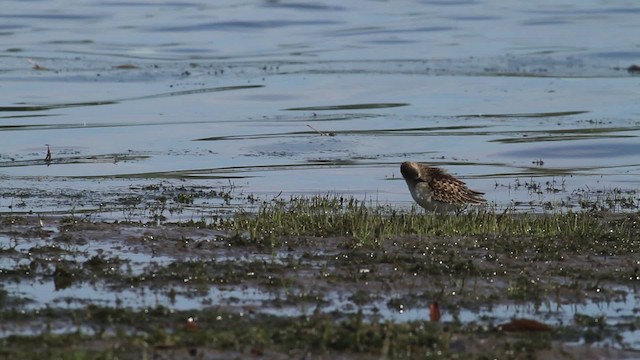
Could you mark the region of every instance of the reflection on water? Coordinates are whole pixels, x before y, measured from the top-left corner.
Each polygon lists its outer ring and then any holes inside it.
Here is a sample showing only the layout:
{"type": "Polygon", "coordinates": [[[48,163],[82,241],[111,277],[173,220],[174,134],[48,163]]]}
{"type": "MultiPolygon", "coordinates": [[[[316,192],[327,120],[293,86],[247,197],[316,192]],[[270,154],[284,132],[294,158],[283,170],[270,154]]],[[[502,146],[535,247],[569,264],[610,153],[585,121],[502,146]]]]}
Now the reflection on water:
{"type": "MultiPolygon", "coordinates": [[[[620,142],[599,142],[589,145],[576,144],[572,145],[554,146],[541,147],[537,146],[529,149],[513,151],[508,154],[512,156],[527,157],[537,156],[547,158],[568,158],[587,159],[606,158],[633,157],[640,160],[640,143],[628,143],[620,142]]],[[[618,129],[615,131],[631,131],[626,129],[618,129]]],[[[603,164],[603,167],[607,167],[607,164],[603,164]]],[[[635,137],[633,134],[628,137],[635,137]]],[[[604,138],[608,137],[605,134],[604,138]]]]}

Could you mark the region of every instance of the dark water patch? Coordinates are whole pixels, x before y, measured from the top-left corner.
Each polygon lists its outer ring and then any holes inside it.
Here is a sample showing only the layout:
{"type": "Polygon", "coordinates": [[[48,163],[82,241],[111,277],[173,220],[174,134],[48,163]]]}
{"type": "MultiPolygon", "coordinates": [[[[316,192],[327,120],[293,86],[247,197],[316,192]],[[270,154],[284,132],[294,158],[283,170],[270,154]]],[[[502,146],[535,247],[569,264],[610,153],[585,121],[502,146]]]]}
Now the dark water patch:
{"type": "Polygon", "coordinates": [[[90,176],[71,176],[71,178],[80,179],[113,178],[117,178],[160,179],[164,178],[171,179],[241,179],[259,177],[267,175],[243,175],[243,173],[262,173],[271,171],[294,170],[306,170],[330,167],[373,167],[397,165],[397,162],[361,162],[354,159],[308,159],[304,163],[284,164],[272,164],[222,167],[216,168],[179,170],[173,171],[123,174],[118,174],[90,176]]]}
{"type": "Polygon", "coordinates": [[[638,137],[634,135],[613,135],[615,134],[604,135],[600,134],[596,135],[580,134],[576,134],[574,135],[559,135],[539,136],[535,136],[531,137],[523,134],[523,137],[515,138],[506,138],[491,140],[488,142],[495,142],[508,144],[523,143],[547,142],[552,141],[556,142],[559,141],[585,140],[602,139],[629,138],[638,137]]]}
{"type": "Polygon", "coordinates": [[[617,132],[636,131],[640,130],[640,126],[613,127],[597,126],[599,127],[593,127],[573,129],[546,130],[536,131],[530,132],[528,133],[545,132],[552,134],[565,134],[569,133],[584,134],[605,134],[617,132]]]}
{"type": "Polygon", "coordinates": [[[235,140],[233,141],[242,140],[270,139],[274,138],[295,137],[306,137],[316,134],[311,131],[301,131],[299,132],[277,133],[262,134],[242,135],[216,136],[212,137],[200,138],[192,140],[194,141],[220,141],[235,140]]]}
{"type": "Polygon", "coordinates": [[[508,143],[525,143],[551,141],[565,141],[591,139],[624,138],[634,138],[638,135],[631,135],[613,134],[621,132],[635,132],[640,130],[639,126],[630,126],[628,127],[595,127],[571,129],[546,130],[519,132],[496,132],[493,134],[520,134],[519,137],[504,138],[489,140],[489,142],[508,143]],[[546,134],[542,136],[534,136],[537,134],[546,134]]]}
{"type": "Polygon", "coordinates": [[[19,19],[42,20],[58,20],[62,21],[77,20],[92,20],[92,21],[105,19],[108,16],[104,15],[71,14],[65,13],[36,14],[8,14],[0,14],[0,19],[19,19]]]}
{"type": "Polygon", "coordinates": [[[450,135],[451,136],[462,136],[485,135],[491,132],[476,131],[479,129],[484,129],[490,127],[490,125],[479,125],[475,126],[437,126],[425,127],[403,128],[372,129],[364,130],[350,130],[336,131],[335,134],[349,134],[372,135],[387,135],[394,136],[413,135],[426,134],[434,136],[450,135]],[[471,130],[469,131],[460,131],[462,130],[471,130]]]}
{"type": "MultiPolygon", "coordinates": [[[[199,55],[197,59],[190,58],[189,62],[197,67],[188,66],[189,77],[218,78],[230,74],[258,78],[266,75],[325,74],[375,74],[475,76],[534,77],[555,77],[584,78],[629,76],[613,68],[612,64],[599,58],[554,56],[547,54],[530,54],[526,56],[515,56],[431,59],[422,58],[367,60],[314,60],[307,58],[302,61],[284,61],[279,58],[289,58],[291,49],[284,48],[268,52],[245,54],[240,62],[236,57],[220,54],[213,56],[199,55]],[[272,56],[277,56],[279,60],[273,60],[272,56]],[[261,59],[248,60],[257,57],[261,59]]],[[[148,54],[122,51],[93,51],[74,47],[64,52],[92,59],[83,59],[83,63],[74,62],[74,71],[38,72],[36,81],[48,81],[65,79],[80,81],[96,81],[96,73],[101,73],[100,80],[110,79],[109,75],[123,81],[129,81],[145,78],[139,75],[149,76],[150,71],[157,78],[161,76],[173,79],[184,73],[185,63],[159,53],[148,54]],[[116,77],[113,70],[105,71],[120,63],[111,61],[111,57],[152,61],[158,66],[147,71],[127,72],[125,76],[116,77]],[[92,72],[84,76],[78,72],[92,72]]],[[[68,58],[38,58],[48,69],[68,69],[68,58]]],[[[6,56],[16,69],[24,68],[25,59],[6,56]]],[[[34,71],[20,73],[16,80],[24,80],[24,76],[34,80],[34,71]]],[[[185,47],[184,45],[172,43],[161,47],[170,49],[176,46],[185,47]]],[[[555,48],[551,52],[575,50],[581,49],[555,48]]],[[[398,41],[415,41],[415,39],[398,37],[398,41]]],[[[214,50],[204,47],[196,47],[195,49],[214,50]]],[[[317,50],[309,50],[311,54],[316,54],[317,50]]]]}
{"type": "MultiPolygon", "coordinates": [[[[23,130],[27,131],[32,130],[53,130],[76,129],[106,128],[123,127],[148,126],[160,126],[180,124],[196,124],[209,123],[209,121],[199,121],[197,122],[173,122],[141,123],[137,122],[105,124],[105,123],[100,124],[82,123],[66,124],[62,123],[52,124],[41,124],[19,125],[0,125],[0,131],[8,131],[23,130]]],[[[58,116],[58,114],[50,114],[46,115],[37,115],[15,116],[17,117],[30,118],[44,116],[58,116]]]]}
{"type": "MultiPolygon", "coordinates": [[[[417,151],[413,152],[390,153],[370,155],[366,156],[365,155],[355,156],[351,157],[355,160],[374,160],[386,158],[391,158],[395,159],[399,158],[404,159],[424,159],[432,156],[438,152],[435,151],[417,151]]],[[[385,178],[386,181],[390,178],[385,178]]]]}
{"type": "Polygon", "coordinates": [[[389,45],[394,45],[404,44],[417,43],[417,41],[409,40],[401,40],[397,38],[393,37],[392,37],[388,39],[377,39],[364,41],[364,43],[372,44],[389,45]]]}
{"type": "Polygon", "coordinates": [[[479,125],[477,126],[440,126],[426,127],[404,128],[371,129],[363,130],[344,130],[332,131],[333,134],[338,135],[356,135],[389,136],[413,136],[417,135],[434,136],[480,136],[494,134],[496,132],[484,131],[480,131],[478,130],[487,128],[491,125],[479,125]],[[463,130],[470,130],[468,131],[461,131],[463,130]]]}
{"type": "Polygon", "coordinates": [[[87,39],[85,40],[52,40],[46,43],[49,43],[47,44],[67,45],[71,44],[74,45],[83,44],[81,45],[92,44],[95,42],[93,40],[87,39]]]}
{"type": "MultiPolygon", "coordinates": [[[[0,30],[9,30],[22,29],[26,27],[27,26],[15,24],[3,24],[1,25],[0,26],[0,30]]],[[[13,35],[13,32],[2,32],[4,33],[0,33],[1,36],[4,36],[13,35]]],[[[4,51],[12,52],[12,50],[19,50],[15,48],[11,48],[4,51]]]]}
{"type": "MultiPolygon", "coordinates": [[[[29,115],[16,115],[0,116],[0,119],[6,119],[25,118],[31,118],[44,117],[55,116],[59,116],[59,114],[31,114],[29,115]]],[[[5,128],[13,128],[13,127],[17,128],[28,127],[27,125],[0,125],[0,131],[1,131],[5,128]]],[[[46,126],[44,125],[35,125],[36,127],[41,126],[46,126]]]]}
{"type": "MultiPolygon", "coordinates": [[[[552,167],[528,166],[514,166],[513,164],[499,163],[484,163],[480,165],[492,166],[496,168],[500,168],[517,169],[517,171],[503,171],[497,170],[491,173],[487,174],[469,175],[464,177],[470,179],[509,179],[509,180],[525,178],[539,178],[560,177],[579,175],[586,175],[601,176],[604,170],[617,170],[632,169],[639,164],[603,165],[591,166],[587,165],[581,166],[556,166],[552,167]]],[[[451,165],[457,165],[459,164],[451,161],[451,165]]]]}
{"type": "Polygon", "coordinates": [[[213,22],[182,26],[169,26],[154,28],[153,31],[166,32],[182,32],[205,31],[255,31],[259,30],[301,26],[321,26],[342,24],[338,21],[326,20],[307,20],[303,21],[299,20],[266,20],[262,21],[233,21],[213,22]]]}
{"type": "Polygon", "coordinates": [[[331,32],[331,36],[336,36],[338,37],[347,36],[374,35],[375,34],[394,34],[431,32],[439,32],[455,30],[456,28],[448,26],[431,26],[429,27],[421,27],[398,29],[390,29],[383,27],[374,27],[358,29],[348,29],[331,32]]]}
{"type": "MultiPolygon", "coordinates": [[[[622,77],[621,73],[613,68],[609,62],[604,62],[600,59],[590,59],[586,57],[573,57],[553,55],[557,53],[565,53],[569,51],[580,51],[585,49],[575,47],[558,46],[550,48],[543,48],[537,47],[529,49],[527,56],[511,55],[488,57],[452,58],[440,59],[400,59],[362,60],[335,61],[331,60],[302,62],[280,66],[280,72],[284,74],[387,74],[410,75],[415,76],[416,74],[446,76],[489,76],[539,78],[556,77],[577,78],[622,77]]],[[[514,48],[514,51],[522,51],[522,48],[514,48]]]]}
{"type": "Polygon", "coordinates": [[[201,8],[203,4],[201,3],[190,2],[182,1],[178,2],[174,2],[166,1],[168,2],[154,1],[153,3],[132,1],[105,1],[101,2],[98,2],[99,5],[121,7],[150,7],[155,8],[166,7],[189,8],[201,8]]]}
{"type": "Polygon", "coordinates": [[[350,104],[344,105],[324,106],[299,107],[283,109],[283,111],[322,111],[345,110],[350,110],[373,109],[389,108],[398,107],[408,106],[411,104],[405,103],[369,103],[365,104],[350,104]]]}
{"type": "Polygon", "coordinates": [[[127,153],[123,153],[119,154],[107,154],[78,156],[65,156],[56,154],[50,161],[46,161],[44,159],[19,160],[11,161],[0,161],[0,168],[7,167],[19,167],[45,165],[74,164],[101,163],[114,163],[130,161],[135,161],[147,159],[151,157],[151,155],[127,153]]]}
{"type": "Polygon", "coordinates": [[[111,105],[119,102],[115,100],[107,100],[105,101],[94,101],[74,103],[53,104],[49,105],[39,105],[5,106],[0,106],[0,111],[11,112],[16,112],[21,111],[25,112],[34,111],[45,111],[47,110],[64,108],[92,106],[111,105]]]}
{"type": "Polygon", "coordinates": [[[529,26],[542,26],[557,25],[561,25],[570,23],[571,22],[563,18],[545,18],[547,19],[543,19],[527,20],[522,22],[522,25],[529,26]]]}
{"type": "Polygon", "coordinates": [[[432,5],[445,6],[458,6],[469,5],[478,4],[478,2],[474,0],[451,0],[453,1],[445,0],[422,0],[421,3],[432,5]]]}
{"type": "Polygon", "coordinates": [[[606,142],[608,143],[600,143],[580,145],[546,146],[521,150],[509,151],[502,154],[517,157],[531,157],[554,158],[616,158],[630,156],[636,156],[640,155],[640,143],[606,142]]]}
{"type": "MultiPolygon", "coordinates": [[[[633,7],[629,6],[631,7],[615,7],[599,9],[595,9],[591,10],[591,12],[599,14],[609,13],[612,14],[623,14],[636,13],[640,13],[640,7],[633,7]]],[[[572,10],[576,12],[577,9],[572,10]]],[[[582,10],[585,11],[590,11],[588,10],[582,10]]]]}
{"type": "Polygon", "coordinates": [[[578,115],[582,114],[589,113],[589,111],[564,111],[560,112],[549,112],[527,113],[498,114],[479,114],[463,115],[459,115],[456,117],[467,118],[530,118],[539,118],[556,117],[578,115]]]}
{"type": "MultiPolygon", "coordinates": [[[[517,171],[502,171],[489,174],[483,174],[468,176],[465,178],[482,179],[516,179],[521,177],[524,178],[545,178],[551,176],[569,176],[575,173],[579,170],[585,170],[583,169],[550,168],[543,169],[532,167],[525,167],[517,171]]],[[[503,167],[508,168],[512,168],[514,167],[507,164],[502,164],[503,167]]]]}
{"type": "Polygon", "coordinates": [[[137,97],[128,98],[119,100],[120,101],[128,101],[148,99],[155,99],[168,97],[181,96],[214,92],[231,91],[239,90],[261,88],[265,85],[240,85],[238,86],[229,86],[209,88],[204,88],[164,93],[150,95],[137,97]]]}
{"type": "Polygon", "coordinates": [[[610,51],[606,52],[598,52],[592,53],[586,56],[592,56],[592,57],[609,59],[637,61],[640,57],[640,51],[610,51]]]}
{"type": "Polygon", "coordinates": [[[194,55],[198,53],[204,54],[208,54],[214,52],[215,52],[215,50],[204,48],[183,47],[174,45],[171,45],[171,47],[168,47],[164,50],[170,53],[185,54],[190,56],[191,58],[195,59],[199,56],[194,55]]]}
{"type": "Polygon", "coordinates": [[[368,129],[366,130],[338,130],[324,129],[319,133],[320,130],[299,131],[278,133],[254,134],[222,136],[210,137],[194,139],[194,141],[211,141],[234,140],[248,140],[292,137],[306,137],[322,135],[336,136],[341,135],[363,135],[386,136],[394,136],[417,135],[425,133],[431,136],[442,136],[446,135],[453,136],[468,136],[494,134],[490,132],[470,131],[458,131],[468,129],[466,130],[482,129],[490,126],[481,125],[479,126],[448,126],[409,128],[368,129]]]}
{"type": "MultiPolygon", "coordinates": [[[[172,121],[144,122],[132,121],[117,123],[66,123],[44,124],[14,125],[0,125],[0,131],[31,130],[44,130],[79,129],[106,128],[150,126],[189,125],[208,124],[215,123],[224,124],[233,123],[231,124],[247,123],[254,124],[258,121],[291,122],[312,121],[345,121],[362,118],[377,117],[377,115],[369,114],[350,114],[342,115],[338,114],[329,116],[318,116],[306,118],[294,117],[296,118],[279,117],[275,118],[258,120],[254,119],[224,120],[198,120],[186,121],[178,120],[172,121]]],[[[280,134],[269,134],[243,135],[214,138],[195,139],[198,140],[215,140],[234,139],[237,137],[240,139],[251,136],[263,137],[267,138],[278,135],[286,136],[287,132],[280,134]]],[[[0,117],[0,119],[5,118],[30,118],[52,116],[61,116],[61,114],[38,114],[36,115],[21,115],[0,117]]],[[[307,131],[298,133],[306,133],[312,133],[312,132],[307,131]]],[[[290,134],[297,134],[298,132],[293,132],[290,134]]]]}
{"type": "Polygon", "coordinates": [[[96,106],[107,105],[111,105],[127,101],[132,101],[154,99],[169,97],[182,96],[197,94],[225,91],[230,91],[265,87],[262,85],[242,85],[240,86],[230,86],[210,88],[204,88],[171,92],[149,95],[134,97],[111,100],[95,101],[72,103],[68,103],[44,105],[33,105],[11,106],[0,106],[0,111],[42,111],[54,109],[78,107],[96,106]]]}
{"type": "MultiPolygon", "coordinates": [[[[627,14],[640,13],[640,7],[635,7],[629,6],[627,7],[610,7],[584,8],[572,7],[570,11],[564,14],[570,16],[583,15],[592,15],[615,14],[627,14]]],[[[526,13],[537,14],[558,15],[558,11],[555,9],[541,9],[537,8],[535,9],[529,9],[525,11],[526,13]]]]}
{"type": "Polygon", "coordinates": [[[98,175],[88,176],[72,176],[69,178],[82,179],[203,179],[216,180],[239,179],[248,179],[256,176],[240,175],[229,175],[234,171],[220,171],[220,173],[224,173],[226,175],[215,175],[215,171],[209,170],[201,170],[196,169],[192,170],[187,170],[165,171],[125,174],[98,175]]]}
{"type": "Polygon", "coordinates": [[[495,21],[501,19],[501,18],[497,16],[487,15],[458,15],[456,16],[450,16],[449,19],[456,21],[495,21]]]}
{"type": "Polygon", "coordinates": [[[346,113],[324,114],[312,113],[306,116],[302,115],[288,115],[290,114],[271,116],[264,116],[260,119],[234,120],[231,122],[246,121],[250,122],[263,121],[268,122],[272,121],[277,122],[305,122],[303,123],[320,122],[345,121],[349,121],[363,119],[378,119],[383,117],[384,115],[368,113],[346,113]]]}
{"type": "Polygon", "coordinates": [[[343,11],[347,9],[346,7],[335,5],[327,5],[315,3],[291,2],[269,1],[261,4],[262,7],[269,8],[283,8],[299,10],[310,11],[343,11]]]}
{"type": "MultiPolygon", "coordinates": [[[[4,131],[27,130],[40,130],[46,128],[66,128],[63,126],[61,127],[57,125],[56,126],[46,125],[0,125],[0,131],[4,131]]],[[[5,118],[26,118],[37,117],[35,116],[18,116],[14,117],[2,117],[5,118]]],[[[43,115],[46,116],[48,115],[43,115]]]]}

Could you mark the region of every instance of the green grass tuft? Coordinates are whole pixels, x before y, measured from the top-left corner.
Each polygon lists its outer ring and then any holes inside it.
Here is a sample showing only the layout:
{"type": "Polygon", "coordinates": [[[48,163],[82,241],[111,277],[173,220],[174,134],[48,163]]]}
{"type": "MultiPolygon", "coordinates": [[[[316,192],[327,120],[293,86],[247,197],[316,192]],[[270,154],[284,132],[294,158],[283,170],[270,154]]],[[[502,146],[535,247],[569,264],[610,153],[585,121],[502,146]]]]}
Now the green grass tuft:
{"type": "Polygon", "coordinates": [[[213,227],[235,232],[252,241],[267,243],[274,242],[279,236],[304,236],[327,237],[344,236],[356,239],[363,245],[369,245],[385,238],[407,235],[428,236],[454,236],[458,237],[473,236],[544,238],[561,236],[565,239],[578,239],[587,237],[597,239],[614,239],[627,238],[638,233],[638,227],[633,220],[606,220],[601,214],[592,212],[571,212],[543,214],[519,214],[497,213],[481,209],[473,210],[460,214],[440,215],[430,214],[414,208],[410,210],[400,210],[387,206],[366,204],[353,198],[327,195],[326,196],[294,197],[287,201],[277,201],[265,202],[256,213],[240,212],[231,218],[219,219],[213,227]]]}

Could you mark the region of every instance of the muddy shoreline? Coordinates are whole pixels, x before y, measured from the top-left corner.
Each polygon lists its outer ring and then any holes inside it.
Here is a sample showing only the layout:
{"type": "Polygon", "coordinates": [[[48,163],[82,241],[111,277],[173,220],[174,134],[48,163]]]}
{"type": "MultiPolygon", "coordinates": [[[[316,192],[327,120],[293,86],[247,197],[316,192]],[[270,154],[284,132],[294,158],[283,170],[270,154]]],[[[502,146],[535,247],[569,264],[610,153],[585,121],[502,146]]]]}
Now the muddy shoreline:
{"type": "Polygon", "coordinates": [[[384,214],[374,209],[328,202],[319,214],[317,198],[306,203],[271,205],[254,214],[242,213],[213,222],[148,223],[96,222],[83,217],[2,216],[2,239],[1,340],[5,359],[17,354],[27,358],[73,352],[81,358],[111,354],[126,358],[139,358],[142,354],[182,358],[198,355],[204,358],[242,357],[285,358],[292,356],[360,358],[472,357],[483,353],[516,358],[587,351],[596,354],[638,355],[637,285],[640,279],[638,256],[638,215],[594,213],[544,215],[502,214],[466,214],[459,219],[470,226],[464,229],[450,220],[411,212],[384,214]],[[550,327],[537,333],[500,331],[502,325],[523,317],[550,327]],[[350,235],[340,236],[339,222],[356,224],[371,223],[371,234],[353,225],[350,235]],[[295,225],[301,212],[309,223],[326,222],[322,236],[311,224],[303,231],[295,225]],[[428,308],[437,301],[443,317],[435,322],[428,308]],[[493,222],[498,227],[486,232],[471,230],[493,222]],[[554,223],[558,231],[543,230],[547,223],[554,223]],[[288,208],[290,218],[276,212],[288,208]],[[395,225],[394,215],[405,228],[395,225]]]}

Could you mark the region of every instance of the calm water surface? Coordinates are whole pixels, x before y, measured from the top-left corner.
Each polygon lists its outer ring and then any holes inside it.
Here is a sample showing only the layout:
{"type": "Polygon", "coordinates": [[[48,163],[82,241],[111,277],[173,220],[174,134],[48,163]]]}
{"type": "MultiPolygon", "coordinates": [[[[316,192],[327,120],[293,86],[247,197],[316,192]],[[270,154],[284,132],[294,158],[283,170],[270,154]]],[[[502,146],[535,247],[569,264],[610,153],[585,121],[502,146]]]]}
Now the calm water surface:
{"type": "MultiPolygon", "coordinates": [[[[15,211],[16,192],[39,189],[40,196],[22,201],[22,211],[60,209],[56,194],[87,189],[107,196],[127,192],[130,185],[180,180],[181,184],[216,188],[231,182],[245,193],[261,195],[338,192],[408,207],[412,202],[399,175],[398,164],[407,159],[445,166],[500,207],[525,201],[533,211],[546,201],[577,201],[572,191],[619,189],[635,191],[640,183],[639,103],[637,97],[640,78],[626,71],[629,66],[640,62],[637,19],[640,9],[634,2],[585,1],[550,1],[533,4],[506,4],[502,1],[304,2],[283,1],[173,2],[152,3],[123,1],[38,3],[9,0],[4,7],[0,32],[0,100],[0,176],[3,188],[0,211],[15,211]],[[562,182],[562,192],[532,193],[516,183],[562,182]],[[43,161],[49,143],[53,157],[49,167],[43,161]],[[313,128],[336,136],[320,136],[313,128]]],[[[90,202],[105,201],[96,195],[90,202]]]]}

